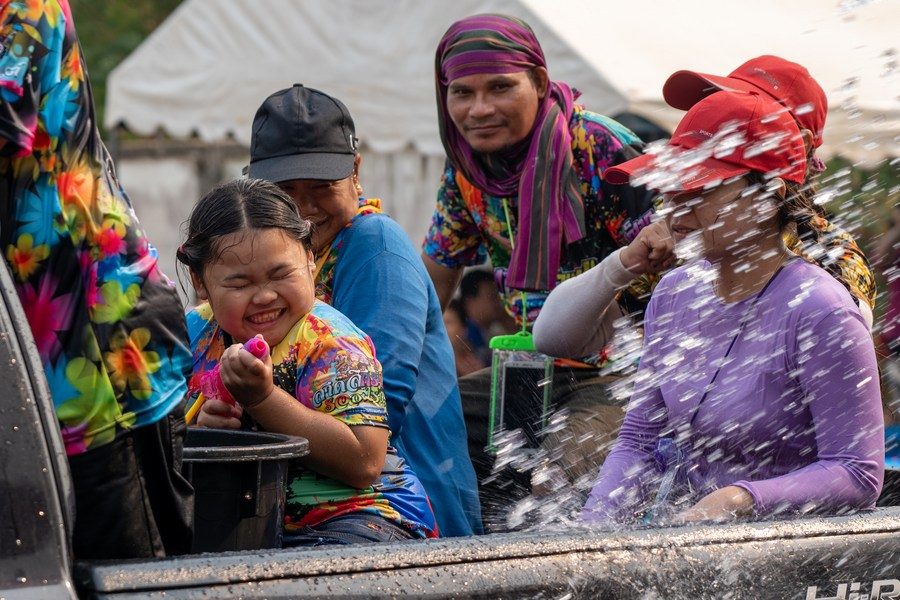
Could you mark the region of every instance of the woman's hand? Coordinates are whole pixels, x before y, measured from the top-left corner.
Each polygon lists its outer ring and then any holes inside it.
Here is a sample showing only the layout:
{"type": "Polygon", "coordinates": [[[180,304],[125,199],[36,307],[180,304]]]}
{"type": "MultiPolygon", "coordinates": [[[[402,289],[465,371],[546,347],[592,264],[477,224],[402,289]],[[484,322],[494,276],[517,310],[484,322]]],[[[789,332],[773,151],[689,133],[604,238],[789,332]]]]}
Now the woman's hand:
{"type": "Polygon", "coordinates": [[[701,521],[728,521],[752,515],[754,507],[753,497],[745,489],[735,486],[727,486],[705,496],[693,506],[674,516],[673,521],[679,524],[701,521]]]}
{"type": "Polygon", "coordinates": [[[240,405],[232,405],[217,399],[207,399],[201,407],[196,422],[199,427],[225,429],[240,429],[243,409],[240,405]]]}
{"type": "Polygon", "coordinates": [[[670,267],[674,262],[674,241],[665,220],[660,220],[643,228],[632,242],[621,251],[620,258],[623,265],[630,271],[634,273],[658,273],[670,267]]]}
{"type": "Polygon", "coordinates": [[[219,362],[219,372],[222,382],[237,402],[246,408],[250,408],[260,403],[272,393],[274,388],[271,357],[267,355],[261,359],[257,358],[243,348],[241,344],[234,344],[225,350],[219,362]]]}

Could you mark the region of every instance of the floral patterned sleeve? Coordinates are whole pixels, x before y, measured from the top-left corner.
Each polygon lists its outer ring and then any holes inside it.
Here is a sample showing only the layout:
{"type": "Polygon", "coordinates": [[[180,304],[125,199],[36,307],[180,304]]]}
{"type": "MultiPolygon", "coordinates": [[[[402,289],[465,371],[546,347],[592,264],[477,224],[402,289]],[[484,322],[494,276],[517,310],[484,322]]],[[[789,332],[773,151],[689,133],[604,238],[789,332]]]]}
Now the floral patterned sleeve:
{"type": "Polygon", "coordinates": [[[791,233],[785,235],[787,245],[793,252],[824,269],[847,288],[851,295],[867,304],[870,308],[874,308],[876,296],[876,283],[868,261],[852,236],[841,228],[822,217],[813,217],[807,222],[809,233],[801,236],[791,233]]]}
{"type": "Polygon", "coordinates": [[[456,180],[456,170],[448,164],[445,170],[437,196],[437,205],[423,245],[423,252],[439,264],[451,268],[456,268],[482,264],[486,261],[487,253],[479,227],[472,213],[466,205],[456,180]]]}

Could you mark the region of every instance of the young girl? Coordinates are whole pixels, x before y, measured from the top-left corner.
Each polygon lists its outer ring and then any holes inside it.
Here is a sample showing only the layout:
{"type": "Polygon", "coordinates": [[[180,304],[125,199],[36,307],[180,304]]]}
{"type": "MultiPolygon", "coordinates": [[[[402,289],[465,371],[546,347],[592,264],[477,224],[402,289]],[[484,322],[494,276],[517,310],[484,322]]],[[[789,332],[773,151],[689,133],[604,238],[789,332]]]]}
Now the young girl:
{"type": "Polygon", "coordinates": [[[309,440],[309,454],[290,465],[286,492],[285,545],[317,545],[327,543],[373,542],[412,538],[437,537],[437,528],[429,502],[418,479],[388,443],[390,435],[380,367],[371,340],[340,312],[314,299],[314,258],[311,251],[309,225],[301,219],[295,204],[275,185],[261,180],[239,179],[213,189],[197,203],[189,220],[186,239],[176,257],[188,267],[198,298],[206,302],[187,313],[194,363],[191,390],[197,392],[201,375],[219,365],[222,382],[237,402],[236,406],[212,399],[205,401],[198,420],[200,426],[232,429],[253,426],[269,431],[301,436],[309,440]],[[270,345],[272,355],[260,360],[241,348],[242,343],[258,335],[270,345]]]}
{"type": "Polygon", "coordinates": [[[721,520],[814,512],[830,514],[873,508],[881,488],[884,468],[881,402],[873,343],[863,316],[847,290],[825,271],[787,251],[782,234],[805,177],[805,151],[798,127],[781,106],[761,95],[721,91],[701,100],[688,111],[665,148],[608,169],[604,176],[611,182],[645,183],[664,192],[676,247],[694,246],[701,259],[674,270],[661,279],[646,310],[643,352],[633,394],[617,444],[603,465],[582,516],[589,521],[631,521],[638,515],[653,519],[668,512],[676,521],[721,520]]]}

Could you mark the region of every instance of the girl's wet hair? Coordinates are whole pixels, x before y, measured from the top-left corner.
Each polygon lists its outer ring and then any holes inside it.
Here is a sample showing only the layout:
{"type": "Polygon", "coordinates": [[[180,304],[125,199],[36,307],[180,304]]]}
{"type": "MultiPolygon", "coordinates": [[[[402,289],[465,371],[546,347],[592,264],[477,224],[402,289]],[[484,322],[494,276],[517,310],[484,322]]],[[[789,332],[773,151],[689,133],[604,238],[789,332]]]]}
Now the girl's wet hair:
{"type": "Polygon", "coordinates": [[[296,205],[290,197],[276,185],[266,180],[247,178],[241,178],[217,186],[204,195],[194,207],[185,227],[185,240],[176,253],[176,258],[197,276],[202,275],[205,266],[217,260],[223,249],[218,245],[222,237],[237,232],[252,229],[280,229],[291,238],[301,243],[308,253],[312,256],[311,229],[310,224],[302,218],[296,205]]]}

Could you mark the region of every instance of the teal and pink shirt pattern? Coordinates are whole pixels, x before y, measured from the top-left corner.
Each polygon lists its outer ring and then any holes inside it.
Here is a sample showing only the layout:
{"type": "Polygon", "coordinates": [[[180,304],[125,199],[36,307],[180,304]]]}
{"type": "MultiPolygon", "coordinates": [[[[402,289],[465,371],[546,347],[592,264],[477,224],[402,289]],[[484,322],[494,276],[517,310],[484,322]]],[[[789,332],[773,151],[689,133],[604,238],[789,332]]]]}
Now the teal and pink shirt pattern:
{"type": "MultiPolygon", "coordinates": [[[[370,339],[341,313],[317,300],[312,310],[300,320],[286,336],[272,347],[273,376],[277,385],[291,394],[306,407],[328,414],[350,426],[371,426],[388,428],[388,416],[383,390],[382,371],[370,339]]],[[[376,514],[397,523],[422,537],[437,537],[437,526],[425,491],[415,474],[390,445],[380,479],[367,489],[359,490],[313,471],[295,461],[289,469],[286,497],[285,531],[289,534],[307,526],[315,526],[330,518],[361,511],[376,514]]],[[[194,358],[194,372],[189,384],[191,392],[198,393],[201,374],[215,368],[228,342],[225,333],[218,325],[207,303],[189,311],[187,318],[194,358]]]]}
{"type": "Polygon", "coordinates": [[[4,143],[0,153],[0,248],[12,275],[48,379],[67,452],[71,456],[110,443],[133,428],[155,423],[184,402],[190,359],[182,306],[172,283],[157,268],[157,252],[149,242],[115,174],[113,164],[97,130],[92,95],[67,0],[0,0],[0,138],[4,143]]]}

